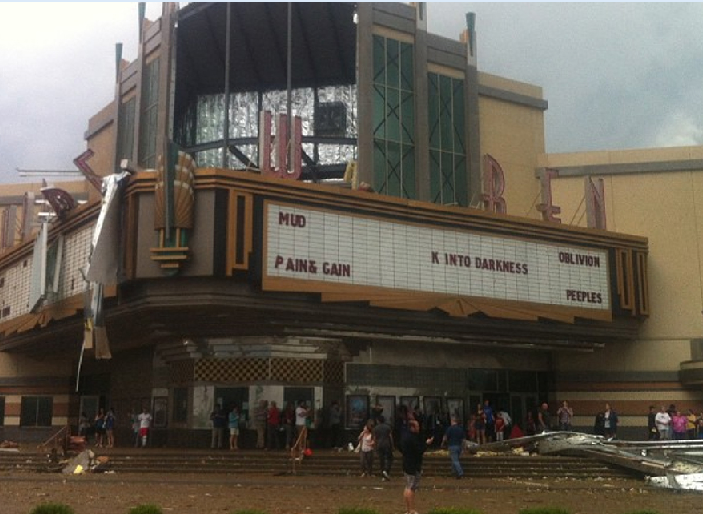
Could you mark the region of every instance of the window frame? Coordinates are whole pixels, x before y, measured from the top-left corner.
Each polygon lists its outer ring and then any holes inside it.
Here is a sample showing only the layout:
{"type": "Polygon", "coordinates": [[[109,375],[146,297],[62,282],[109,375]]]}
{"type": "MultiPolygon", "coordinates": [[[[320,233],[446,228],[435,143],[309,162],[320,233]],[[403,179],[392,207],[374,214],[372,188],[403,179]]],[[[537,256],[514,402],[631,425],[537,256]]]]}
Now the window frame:
{"type": "Polygon", "coordinates": [[[44,428],[53,426],[53,396],[45,395],[28,395],[21,397],[20,414],[20,428],[44,428]],[[40,409],[48,407],[48,413],[42,413],[40,409]]]}

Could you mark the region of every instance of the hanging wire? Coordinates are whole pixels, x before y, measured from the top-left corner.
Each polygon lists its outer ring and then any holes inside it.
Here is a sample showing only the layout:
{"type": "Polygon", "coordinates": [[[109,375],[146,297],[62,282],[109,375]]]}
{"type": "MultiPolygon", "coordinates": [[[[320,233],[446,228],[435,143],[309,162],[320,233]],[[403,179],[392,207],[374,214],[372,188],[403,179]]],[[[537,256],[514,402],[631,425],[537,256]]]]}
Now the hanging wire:
{"type": "Polygon", "coordinates": [[[538,192],[534,199],[533,200],[531,205],[527,212],[526,212],[524,216],[527,217],[530,212],[535,208],[537,201],[541,194],[541,191],[538,191],[538,192]]]}
{"type": "MultiPolygon", "coordinates": [[[[586,195],[582,196],[581,200],[575,211],[573,216],[570,222],[569,221],[569,225],[573,225],[574,220],[579,212],[581,208],[582,204],[583,206],[585,201],[585,196],[586,195]]],[[[581,220],[583,216],[583,215],[579,219],[579,224],[581,220]]],[[[585,212],[585,207],[584,209],[584,214],[585,212]]]]}
{"type": "Polygon", "coordinates": [[[586,214],[587,213],[587,209],[586,211],[585,207],[582,213],[577,222],[577,226],[580,226],[581,222],[586,214]]]}

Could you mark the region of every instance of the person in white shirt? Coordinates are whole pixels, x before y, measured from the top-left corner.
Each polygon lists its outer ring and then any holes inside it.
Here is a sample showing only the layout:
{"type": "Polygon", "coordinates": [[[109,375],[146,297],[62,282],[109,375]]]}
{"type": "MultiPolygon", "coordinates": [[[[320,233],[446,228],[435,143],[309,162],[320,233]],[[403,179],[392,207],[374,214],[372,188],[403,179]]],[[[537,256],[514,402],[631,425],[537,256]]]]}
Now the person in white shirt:
{"type": "Polygon", "coordinates": [[[508,412],[504,409],[500,408],[499,411],[504,421],[505,425],[505,434],[507,434],[506,438],[509,438],[510,430],[512,427],[512,419],[508,412]]]}
{"type": "Polygon", "coordinates": [[[146,407],[144,407],[142,413],[138,417],[139,424],[140,428],[139,434],[141,438],[142,443],[142,447],[146,447],[148,437],[152,419],[151,415],[146,407]]]}
{"type": "Polygon", "coordinates": [[[669,427],[671,423],[671,418],[666,410],[666,406],[661,406],[660,412],[657,413],[655,417],[655,424],[660,436],[660,440],[666,440],[670,439],[669,434],[669,427]]]}
{"type": "Polygon", "coordinates": [[[299,432],[301,427],[305,427],[307,419],[309,415],[309,411],[306,407],[305,401],[300,401],[295,411],[296,419],[295,424],[299,434],[299,432]]]}
{"type": "Polygon", "coordinates": [[[296,431],[295,442],[291,449],[291,454],[295,455],[298,451],[299,455],[298,459],[302,458],[303,453],[307,448],[307,436],[308,418],[312,412],[306,407],[306,402],[301,400],[295,410],[295,427],[296,431]]]}

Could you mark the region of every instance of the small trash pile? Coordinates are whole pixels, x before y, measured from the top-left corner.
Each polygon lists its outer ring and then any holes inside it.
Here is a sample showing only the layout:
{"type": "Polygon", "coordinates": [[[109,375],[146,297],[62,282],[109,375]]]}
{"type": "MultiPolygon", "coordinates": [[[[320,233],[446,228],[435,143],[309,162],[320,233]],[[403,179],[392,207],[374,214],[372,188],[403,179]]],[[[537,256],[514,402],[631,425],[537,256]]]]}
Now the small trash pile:
{"type": "Polygon", "coordinates": [[[89,450],[84,450],[76,456],[66,461],[61,462],[65,465],[62,470],[62,474],[74,474],[76,475],[90,472],[95,473],[107,472],[111,470],[111,468],[108,456],[100,456],[96,457],[93,451],[89,450]]]}

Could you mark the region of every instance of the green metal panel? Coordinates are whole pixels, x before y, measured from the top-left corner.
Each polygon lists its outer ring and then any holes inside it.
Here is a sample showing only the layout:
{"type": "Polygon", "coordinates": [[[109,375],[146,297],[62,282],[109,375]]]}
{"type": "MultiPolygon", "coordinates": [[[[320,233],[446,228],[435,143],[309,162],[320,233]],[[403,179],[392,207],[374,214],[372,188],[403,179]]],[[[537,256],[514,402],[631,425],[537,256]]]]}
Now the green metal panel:
{"type": "Polygon", "coordinates": [[[402,145],[403,154],[402,155],[403,181],[403,197],[409,199],[413,199],[417,198],[416,187],[416,176],[415,155],[414,146],[410,145],[402,145]]]}
{"type": "Polygon", "coordinates": [[[374,137],[376,139],[386,139],[386,121],[385,110],[386,106],[385,95],[385,85],[374,85],[373,95],[373,115],[374,137]]]}
{"type": "Polygon", "coordinates": [[[386,90],[386,126],[387,128],[386,135],[387,141],[400,142],[400,94],[399,90],[389,87],[386,90]]]}
{"type": "Polygon", "coordinates": [[[386,168],[385,149],[385,141],[377,138],[374,142],[373,159],[374,181],[374,186],[377,191],[382,194],[388,194],[386,182],[387,182],[386,168]]]}
{"type": "Polygon", "coordinates": [[[400,88],[407,91],[414,91],[414,70],[413,49],[413,45],[408,43],[401,43],[401,79],[400,88]]]}
{"type": "Polygon", "coordinates": [[[430,200],[434,203],[442,203],[441,190],[440,152],[434,149],[430,149],[430,157],[429,161],[430,167],[430,200]]]}
{"type": "Polygon", "coordinates": [[[390,87],[398,89],[400,88],[400,46],[398,41],[391,39],[386,39],[386,69],[387,79],[386,84],[390,87]]]}
{"type": "Polygon", "coordinates": [[[468,204],[467,178],[465,166],[466,160],[464,116],[463,80],[428,72],[428,123],[430,178],[430,200],[436,203],[457,203],[464,206],[468,204]]]}
{"type": "Polygon", "coordinates": [[[401,174],[402,170],[401,163],[401,154],[400,145],[394,142],[388,141],[386,145],[386,160],[387,182],[387,194],[391,196],[400,197],[401,195],[401,174]]]}
{"type": "Polygon", "coordinates": [[[442,197],[443,203],[455,203],[454,186],[455,181],[454,178],[454,171],[452,154],[449,152],[441,152],[442,197]]]}
{"type": "Polygon", "coordinates": [[[414,145],[415,131],[415,116],[414,93],[402,92],[401,110],[402,128],[401,141],[405,144],[414,145]]]}
{"type": "Polygon", "coordinates": [[[428,123],[429,143],[430,149],[436,149],[440,148],[439,129],[439,76],[434,73],[428,73],[428,123]]]}
{"type": "Polygon", "coordinates": [[[464,81],[455,79],[453,81],[453,107],[452,112],[454,131],[454,138],[453,145],[455,153],[465,155],[465,129],[464,100],[464,81]]]}
{"type": "Polygon", "coordinates": [[[385,43],[385,39],[379,36],[373,36],[373,82],[377,84],[383,84],[385,87],[386,81],[386,71],[385,60],[386,56],[385,43]]]}
{"type": "Polygon", "coordinates": [[[416,198],[414,142],[415,136],[415,113],[413,45],[374,35],[374,82],[373,105],[374,139],[374,187],[381,193],[396,197],[416,198]]]}
{"type": "Polygon", "coordinates": [[[468,185],[466,169],[466,159],[465,155],[455,154],[454,159],[455,194],[455,201],[462,206],[468,206],[468,185]]]}

